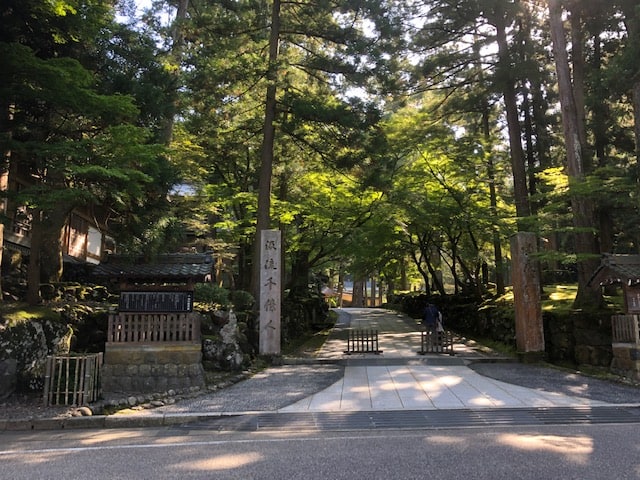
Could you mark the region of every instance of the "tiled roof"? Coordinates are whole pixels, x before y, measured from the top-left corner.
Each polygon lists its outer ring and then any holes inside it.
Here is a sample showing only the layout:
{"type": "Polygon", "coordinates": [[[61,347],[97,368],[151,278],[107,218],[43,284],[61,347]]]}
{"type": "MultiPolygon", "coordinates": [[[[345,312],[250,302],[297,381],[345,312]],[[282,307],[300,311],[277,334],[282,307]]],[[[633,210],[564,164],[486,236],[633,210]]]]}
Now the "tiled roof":
{"type": "Polygon", "coordinates": [[[101,278],[165,281],[184,281],[188,280],[203,281],[205,277],[211,274],[213,267],[213,259],[211,253],[202,253],[200,254],[169,254],[159,255],[150,260],[146,260],[142,257],[135,257],[123,255],[111,255],[94,269],[93,275],[101,278]]]}
{"type": "Polygon", "coordinates": [[[601,284],[623,283],[629,285],[637,285],[640,281],[640,255],[624,255],[604,254],[599,267],[593,275],[589,283],[597,282],[601,284]]]}

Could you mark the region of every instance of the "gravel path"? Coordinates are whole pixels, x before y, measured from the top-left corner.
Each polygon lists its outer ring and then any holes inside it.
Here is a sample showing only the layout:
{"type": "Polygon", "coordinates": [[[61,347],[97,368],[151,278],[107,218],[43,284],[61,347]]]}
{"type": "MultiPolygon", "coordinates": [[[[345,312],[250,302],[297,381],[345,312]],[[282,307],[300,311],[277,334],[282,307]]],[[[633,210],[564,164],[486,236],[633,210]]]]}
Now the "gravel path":
{"type": "Polygon", "coordinates": [[[154,409],[154,413],[217,412],[274,411],[303,399],[326,388],[341,379],[344,373],[344,367],[336,364],[322,365],[286,365],[269,368],[231,386],[214,392],[201,395],[191,399],[186,399],[174,404],[154,409]]]}
{"type": "MultiPolygon", "coordinates": [[[[322,390],[342,378],[345,367],[336,364],[330,365],[288,365],[270,368],[248,379],[216,392],[203,395],[153,410],[164,413],[197,412],[224,412],[275,411],[322,390]]],[[[618,404],[631,404],[640,403],[640,388],[545,366],[515,363],[476,363],[469,366],[473,370],[482,375],[508,383],[525,387],[618,404]]]]}
{"type": "Polygon", "coordinates": [[[600,379],[561,369],[540,365],[513,363],[475,363],[470,365],[471,369],[482,375],[507,383],[545,391],[562,393],[568,395],[606,402],[623,404],[640,403],[640,386],[629,385],[610,380],[600,379]]]}

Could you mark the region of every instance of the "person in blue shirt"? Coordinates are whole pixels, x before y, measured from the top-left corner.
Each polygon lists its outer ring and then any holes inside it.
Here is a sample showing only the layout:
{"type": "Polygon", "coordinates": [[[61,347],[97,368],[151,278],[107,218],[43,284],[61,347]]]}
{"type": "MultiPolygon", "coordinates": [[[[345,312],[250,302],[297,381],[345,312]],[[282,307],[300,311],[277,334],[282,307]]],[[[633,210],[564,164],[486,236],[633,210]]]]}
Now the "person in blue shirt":
{"type": "Polygon", "coordinates": [[[436,306],[431,303],[427,303],[423,312],[423,318],[422,322],[428,332],[434,332],[442,328],[441,324],[442,320],[441,319],[442,317],[440,312],[436,306]]]}

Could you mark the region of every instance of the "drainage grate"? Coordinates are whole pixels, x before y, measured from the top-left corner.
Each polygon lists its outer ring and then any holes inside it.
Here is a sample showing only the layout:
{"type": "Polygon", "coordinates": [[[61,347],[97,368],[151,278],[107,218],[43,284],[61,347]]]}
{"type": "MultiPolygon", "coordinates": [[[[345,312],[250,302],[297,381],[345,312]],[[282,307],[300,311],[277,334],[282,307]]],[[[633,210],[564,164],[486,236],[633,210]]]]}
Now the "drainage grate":
{"type": "Polygon", "coordinates": [[[180,429],[226,431],[340,431],[390,429],[431,429],[486,426],[526,426],[547,425],[640,423],[640,407],[627,407],[604,406],[600,407],[564,407],[542,408],[505,409],[415,410],[355,412],[287,413],[266,413],[229,416],[223,416],[175,427],[180,429]]]}

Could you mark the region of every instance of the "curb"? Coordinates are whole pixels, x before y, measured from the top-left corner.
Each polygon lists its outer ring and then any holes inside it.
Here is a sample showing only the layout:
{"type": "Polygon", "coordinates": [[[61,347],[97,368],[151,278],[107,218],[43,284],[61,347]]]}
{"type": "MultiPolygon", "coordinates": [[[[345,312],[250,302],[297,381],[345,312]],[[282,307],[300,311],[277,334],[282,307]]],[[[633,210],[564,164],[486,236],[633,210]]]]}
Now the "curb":
{"type": "Polygon", "coordinates": [[[143,415],[139,416],[133,415],[100,415],[81,417],[28,419],[0,420],[0,432],[25,431],[39,431],[93,429],[113,429],[159,427],[186,424],[207,418],[207,415],[197,414],[182,414],[178,415],[143,415]]]}

